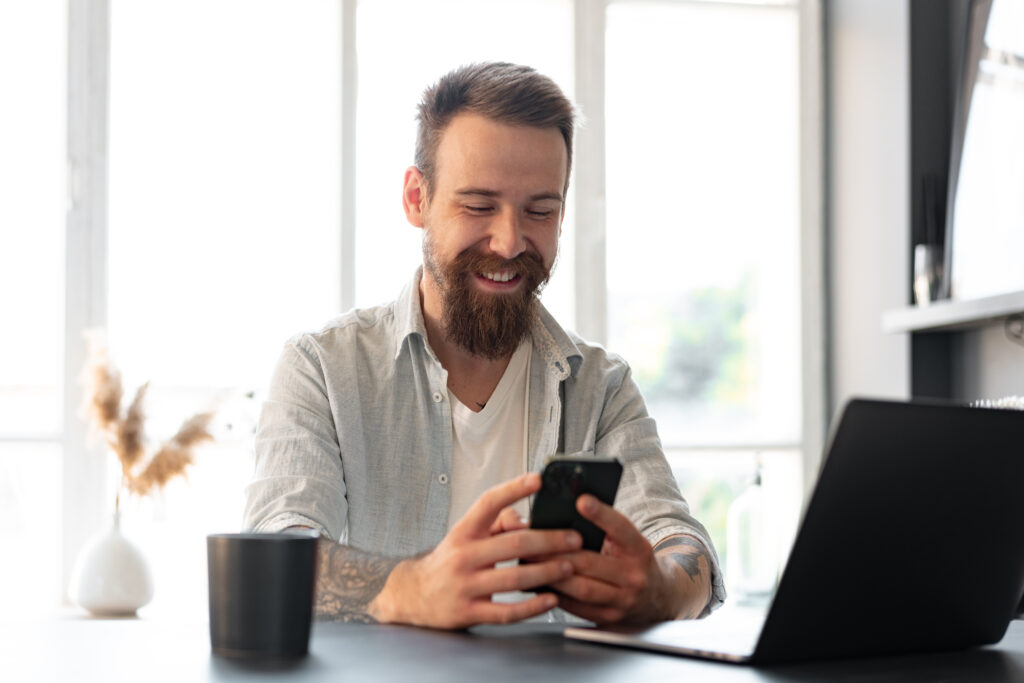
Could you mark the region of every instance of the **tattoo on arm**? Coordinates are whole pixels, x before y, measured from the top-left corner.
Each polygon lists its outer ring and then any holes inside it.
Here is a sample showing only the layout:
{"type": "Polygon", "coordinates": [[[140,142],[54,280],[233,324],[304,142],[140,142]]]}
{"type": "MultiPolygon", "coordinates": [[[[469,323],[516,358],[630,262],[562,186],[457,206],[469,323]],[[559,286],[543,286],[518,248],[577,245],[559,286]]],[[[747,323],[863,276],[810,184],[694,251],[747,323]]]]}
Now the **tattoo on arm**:
{"type": "Polygon", "coordinates": [[[369,605],[383,588],[391,572],[401,559],[358,550],[322,538],[319,544],[317,575],[314,605],[316,616],[320,619],[357,623],[378,623],[368,612],[369,605]]]}
{"type": "Polygon", "coordinates": [[[700,573],[699,558],[704,556],[706,563],[711,564],[703,544],[693,538],[685,536],[674,536],[657,545],[654,552],[658,552],[675,547],[693,549],[689,552],[674,552],[668,554],[687,574],[691,580],[696,580],[700,573]]]}
{"type": "MultiPolygon", "coordinates": [[[[701,542],[694,538],[687,536],[673,536],[658,544],[655,548],[656,553],[672,548],[678,550],[666,553],[667,557],[673,561],[684,570],[692,581],[697,581],[701,574],[699,563],[701,556],[705,559],[706,566],[711,567],[711,560],[707,550],[701,542]]],[[[710,612],[710,598],[707,603],[698,607],[694,612],[687,614],[686,618],[704,617],[710,612]]]]}

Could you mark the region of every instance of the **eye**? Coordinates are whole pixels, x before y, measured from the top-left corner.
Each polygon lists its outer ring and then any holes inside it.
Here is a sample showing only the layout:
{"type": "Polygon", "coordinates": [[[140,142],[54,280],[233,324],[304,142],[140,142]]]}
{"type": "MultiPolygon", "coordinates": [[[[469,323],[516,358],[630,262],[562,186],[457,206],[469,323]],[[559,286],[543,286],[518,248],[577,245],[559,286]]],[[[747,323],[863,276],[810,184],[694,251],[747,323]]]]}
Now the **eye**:
{"type": "Polygon", "coordinates": [[[491,211],[491,206],[471,205],[466,205],[465,207],[468,212],[475,214],[483,214],[491,211]]]}
{"type": "Polygon", "coordinates": [[[554,210],[529,210],[527,212],[530,217],[540,220],[544,220],[550,218],[554,214],[554,210]]]}

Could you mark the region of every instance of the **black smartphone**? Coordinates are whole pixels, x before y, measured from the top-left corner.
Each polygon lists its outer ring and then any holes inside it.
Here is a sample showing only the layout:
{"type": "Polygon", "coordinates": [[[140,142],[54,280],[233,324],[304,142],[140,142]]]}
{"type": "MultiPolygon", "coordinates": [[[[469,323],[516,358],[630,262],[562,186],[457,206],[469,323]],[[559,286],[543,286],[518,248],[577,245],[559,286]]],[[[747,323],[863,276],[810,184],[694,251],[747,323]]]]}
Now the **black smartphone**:
{"type": "Polygon", "coordinates": [[[530,526],[537,529],[574,529],[582,535],[584,549],[600,552],[605,536],[604,531],[581,516],[576,509],[576,500],[582,493],[589,493],[608,505],[613,505],[622,472],[622,464],[615,458],[553,456],[547,463],[542,473],[542,487],[533,499],[530,526]]]}

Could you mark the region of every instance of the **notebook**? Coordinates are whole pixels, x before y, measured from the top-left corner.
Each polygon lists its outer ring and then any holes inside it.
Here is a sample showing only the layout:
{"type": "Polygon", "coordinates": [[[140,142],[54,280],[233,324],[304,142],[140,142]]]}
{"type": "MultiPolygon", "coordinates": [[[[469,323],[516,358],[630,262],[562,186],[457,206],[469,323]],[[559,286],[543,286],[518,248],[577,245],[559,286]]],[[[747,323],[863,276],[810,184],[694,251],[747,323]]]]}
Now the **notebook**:
{"type": "Polygon", "coordinates": [[[845,407],[830,439],[819,477],[805,509],[792,549],[769,609],[758,618],[666,622],[647,628],[566,628],[567,638],[750,664],[961,649],[1001,640],[1024,592],[1024,411],[935,403],[853,399],[845,407]]]}

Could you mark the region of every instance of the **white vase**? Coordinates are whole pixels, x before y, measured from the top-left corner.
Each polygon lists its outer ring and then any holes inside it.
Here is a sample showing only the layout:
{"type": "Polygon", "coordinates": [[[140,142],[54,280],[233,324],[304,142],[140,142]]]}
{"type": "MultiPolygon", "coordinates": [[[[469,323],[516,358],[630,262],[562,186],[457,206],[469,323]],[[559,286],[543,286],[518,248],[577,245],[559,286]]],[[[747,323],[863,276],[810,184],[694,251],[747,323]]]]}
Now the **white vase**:
{"type": "Polygon", "coordinates": [[[69,594],[72,601],[96,616],[121,616],[132,615],[151,600],[153,595],[153,583],[147,563],[139,548],[121,533],[118,513],[114,513],[110,529],[91,538],[84,546],[77,559],[71,575],[69,594]]]}

